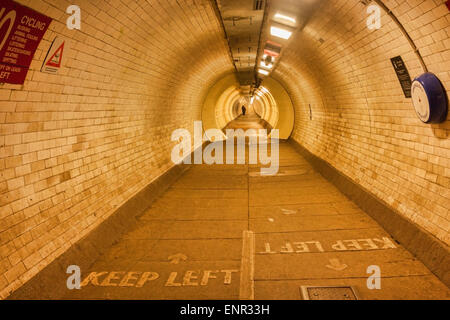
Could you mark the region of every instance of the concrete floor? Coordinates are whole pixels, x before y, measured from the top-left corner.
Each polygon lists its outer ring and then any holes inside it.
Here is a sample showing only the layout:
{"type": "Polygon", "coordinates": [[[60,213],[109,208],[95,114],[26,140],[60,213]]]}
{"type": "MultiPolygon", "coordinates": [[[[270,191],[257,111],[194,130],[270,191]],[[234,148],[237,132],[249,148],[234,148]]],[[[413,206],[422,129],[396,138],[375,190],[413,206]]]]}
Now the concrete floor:
{"type": "MultiPolygon", "coordinates": [[[[130,231],[87,270],[82,270],[84,285],[81,290],[67,291],[66,299],[302,299],[300,286],[332,286],[351,285],[355,287],[361,299],[450,299],[450,290],[435,277],[425,266],[391,238],[379,225],[311,167],[288,143],[280,143],[280,170],[276,176],[259,176],[259,165],[205,165],[193,166],[142,216],[138,227],[130,231]],[[367,289],[367,268],[373,264],[381,268],[381,290],[367,289]]],[[[239,121],[247,121],[241,117],[239,121]]]]}
{"type": "Polygon", "coordinates": [[[271,128],[270,124],[266,121],[260,118],[256,113],[252,112],[244,116],[240,116],[235,120],[230,122],[225,128],[225,130],[228,129],[235,129],[233,130],[241,129],[245,130],[252,129],[260,130],[261,129],[267,129],[269,133],[271,129],[271,128]]]}

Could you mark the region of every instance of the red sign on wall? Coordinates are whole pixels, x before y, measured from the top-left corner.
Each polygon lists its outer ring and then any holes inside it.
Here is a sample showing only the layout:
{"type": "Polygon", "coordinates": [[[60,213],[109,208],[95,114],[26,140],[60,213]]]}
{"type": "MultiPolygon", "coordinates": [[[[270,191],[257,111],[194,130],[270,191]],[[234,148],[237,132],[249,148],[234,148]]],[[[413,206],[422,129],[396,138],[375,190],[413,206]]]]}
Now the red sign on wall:
{"type": "Polygon", "coordinates": [[[52,19],[33,10],[18,4],[10,0],[2,0],[0,4],[0,83],[23,84],[25,80],[28,70],[36,50],[52,19]]]}

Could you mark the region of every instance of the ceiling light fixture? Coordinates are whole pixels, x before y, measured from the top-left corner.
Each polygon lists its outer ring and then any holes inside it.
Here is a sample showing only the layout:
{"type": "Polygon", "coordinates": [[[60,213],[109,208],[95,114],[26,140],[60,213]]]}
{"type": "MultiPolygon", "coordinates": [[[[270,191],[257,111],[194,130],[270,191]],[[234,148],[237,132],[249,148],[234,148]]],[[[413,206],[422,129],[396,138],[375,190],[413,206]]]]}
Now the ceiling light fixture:
{"type": "Polygon", "coordinates": [[[279,13],[277,13],[274,17],[278,19],[285,20],[290,22],[294,24],[296,23],[296,19],[289,16],[284,15],[279,13]]]}
{"type": "Polygon", "coordinates": [[[261,74],[265,75],[269,75],[269,71],[261,69],[260,69],[257,71],[261,74]]]}
{"type": "Polygon", "coordinates": [[[286,40],[290,38],[292,34],[292,32],[288,31],[288,30],[273,26],[271,28],[271,35],[281,38],[286,40]]]}
{"type": "Polygon", "coordinates": [[[260,66],[264,68],[271,69],[272,69],[273,65],[274,64],[267,64],[263,61],[261,61],[260,66]]]}
{"type": "Polygon", "coordinates": [[[261,61],[265,62],[268,57],[270,57],[272,63],[274,63],[276,58],[273,56],[267,55],[265,52],[262,57],[262,60],[261,61]]]}

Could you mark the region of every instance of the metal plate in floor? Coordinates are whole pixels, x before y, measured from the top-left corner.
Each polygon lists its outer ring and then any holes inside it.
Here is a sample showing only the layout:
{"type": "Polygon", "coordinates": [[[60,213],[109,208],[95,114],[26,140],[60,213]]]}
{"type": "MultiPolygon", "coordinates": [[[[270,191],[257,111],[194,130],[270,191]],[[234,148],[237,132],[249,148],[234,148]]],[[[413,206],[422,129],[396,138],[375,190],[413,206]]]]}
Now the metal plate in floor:
{"type": "Polygon", "coordinates": [[[359,298],[354,287],[350,286],[302,286],[300,289],[303,300],[359,300],[359,298]]]}

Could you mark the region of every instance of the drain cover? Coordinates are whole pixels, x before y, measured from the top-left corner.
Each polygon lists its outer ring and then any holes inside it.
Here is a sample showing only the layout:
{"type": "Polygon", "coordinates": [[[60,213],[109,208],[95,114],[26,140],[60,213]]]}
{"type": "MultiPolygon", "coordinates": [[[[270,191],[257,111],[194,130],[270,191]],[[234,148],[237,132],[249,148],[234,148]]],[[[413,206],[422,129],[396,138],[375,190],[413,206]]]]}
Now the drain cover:
{"type": "Polygon", "coordinates": [[[303,286],[300,288],[303,300],[359,300],[359,298],[354,287],[350,286],[303,286]]]}

